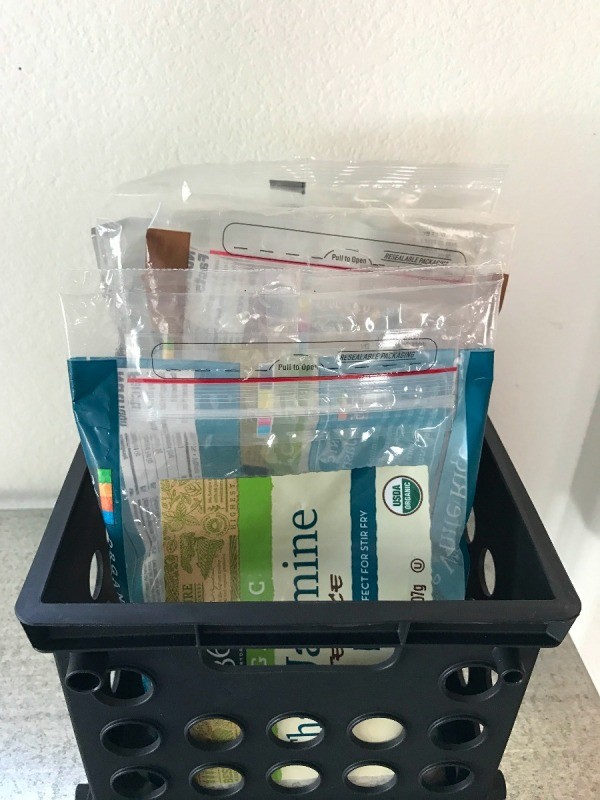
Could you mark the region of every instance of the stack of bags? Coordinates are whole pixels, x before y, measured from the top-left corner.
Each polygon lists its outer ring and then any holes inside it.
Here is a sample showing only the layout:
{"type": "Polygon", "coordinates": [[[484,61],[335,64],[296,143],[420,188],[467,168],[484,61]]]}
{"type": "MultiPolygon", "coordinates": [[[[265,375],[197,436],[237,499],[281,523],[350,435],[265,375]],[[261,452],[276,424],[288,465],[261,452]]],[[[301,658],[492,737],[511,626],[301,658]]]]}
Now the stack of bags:
{"type": "MultiPolygon", "coordinates": [[[[493,371],[493,336],[514,228],[490,218],[502,181],[501,168],[433,165],[335,164],[307,160],[274,164],[208,165],[175,169],[118,188],[92,232],[99,269],[75,275],[61,294],[70,349],[69,370],[75,416],[107,529],[118,597],[131,602],[252,600],[436,600],[465,598],[465,567],[461,541],[472,503],[493,371]]],[[[382,659],[382,651],[320,651],[294,660],[339,664],[382,659]]],[[[235,663],[289,663],[287,651],[247,651],[230,654],[235,663]]]]}

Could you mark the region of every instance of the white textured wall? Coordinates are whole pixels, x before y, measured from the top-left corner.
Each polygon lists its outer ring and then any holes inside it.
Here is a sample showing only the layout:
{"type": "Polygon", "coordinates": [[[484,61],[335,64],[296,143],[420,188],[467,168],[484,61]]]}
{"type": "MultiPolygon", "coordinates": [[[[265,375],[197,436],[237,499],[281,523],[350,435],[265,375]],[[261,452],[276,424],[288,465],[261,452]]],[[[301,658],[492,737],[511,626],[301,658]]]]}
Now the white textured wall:
{"type": "Polygon", "coordinates": [[[600,669],[599,629],[600,511],[595,486],[600,466],[597,399],[599,383],[600,168],[599,3],[595,0],[494,0],[246,0],[221,2],[140,0],[4,0],[0,11],[2,43],[1,273],[0,314],[4,344],[2,348],[0,493],[2,504],[46,504],[55,496],[76,443],[66,380],[64,336],[55,285],[62,270],[94,265],[87,233],[100,192],[120,181],[181,162],[284,157],[309,153],[318,157],[507,162],[513,168],[502,202],[504,212],[518,221],[519,232],[508,298],[502,317],[493,417],[586,602],[586,611],[574,634],[591,667],[600,669]]]}

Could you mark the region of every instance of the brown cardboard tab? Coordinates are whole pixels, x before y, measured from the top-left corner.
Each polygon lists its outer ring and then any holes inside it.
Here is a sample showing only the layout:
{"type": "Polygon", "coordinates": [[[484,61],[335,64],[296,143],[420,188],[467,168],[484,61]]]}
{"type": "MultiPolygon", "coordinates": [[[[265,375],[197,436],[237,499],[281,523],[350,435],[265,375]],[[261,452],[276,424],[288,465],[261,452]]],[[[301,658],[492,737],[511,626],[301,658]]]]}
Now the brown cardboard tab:
{"type": "Polygon", "coordinates": [[[148,228],[146,234],[146,267],[157,271],[156,275],[149,272],[146,279],[146,288],[151,304],[153,321],[157,329],[167,341],[176,342],[182,338],[183,320],[185,311],[188,275],[186,271],[174,280],[169,279],[166,297],[161,291],[161,281],[157,280],[159,270],[188,270],[191,232],[148,228]]]}
{"type": "Polygon", "coordinates": [[[155,269],[187,269],[188,265],[191,236],[190,232],[152,228],[148,228],[146,234],[146,266],[155,269]]]}
{"type": "Polygon", "coordinates": [[[502,309],[509,280],[509,274],[505,273],[504,272],[503,276],[501,288],[500,293],[499,310],[501,311],[502,309]]]}

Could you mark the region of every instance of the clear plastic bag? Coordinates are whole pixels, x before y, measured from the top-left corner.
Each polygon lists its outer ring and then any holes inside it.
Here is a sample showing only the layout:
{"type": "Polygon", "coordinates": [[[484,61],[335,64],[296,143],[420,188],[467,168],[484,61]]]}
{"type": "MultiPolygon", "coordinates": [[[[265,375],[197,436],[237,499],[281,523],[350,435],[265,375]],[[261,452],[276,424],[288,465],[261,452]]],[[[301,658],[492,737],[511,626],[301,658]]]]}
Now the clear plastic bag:
{"type": "MultiPolygon", "coordinates": [[[[120,270],[80,275],[62,297],[71,355],[69,363],[75,414],[100,499],[112,546],[118,585],[124,600],[163,600],[171,578],[162,569],[172,556],[170,535],[179,522],[177,515],[200,478],[241,481],[261,478],[315,493],[348,478],[376,483],[375,470],[406,474],[408,487],[419,487],[427,524],[409,545],[422,553],[421,599],[464,597],[464,571],[459,544],[476,472],[491,379],[492,339],[502,275],[497,267],[358,268],[349,272],[275,266],[224,268],[219,284],[197,290],[181,270],[120,270]],[[167,531],[163,530],[163,517],[170,519],[167,531]]],[[[380,553],[379,599],[408,597],[414,589],[402,567],[409,563],[395,541],[393,551],[380,553]]],[[[216,547],[209,533],[189,539],[198,562],[216,547]]]]}
{"type": "Polygon", "coordinates": [[[360,237],[366,245],[365,258],[386,256],[385,244],[402,245],[390,251],[397,264],[404,258],[456,259],[465,245],[469,260],[481,239],[476,230],[470,243],[467,226],[480,215],[492,211],[500,190],[504,168],[496,166],[428,165],[401,165],[390,163],[337,163],[300,159],[289,162],[197,165],[180,167],[120,186],[99,215],[93,236],[99,268],[140,268],[146,263],[155,267],[182,268],[206,260],[212,251],[242,254],[242,248],[256,248],[255,257],[299,260],[294,254],[324,259],[331,249],[362,250],[360,237]],[[449,212],[468,213],[468,219],[444,219],[449,212]],[[342,223],[330,209],[346,209],[342,223]],[[377,227],[380,234],[392,232],[391,241],[378,240],[377,227]],[[423,223],[423,213],[430,213],[429,222],[423,223]],[[164,236],[167,230],[184,236],[164,236]]]}
{"type": "Polygon", "coordinates": [[[127,217],[154,218],[160,205],[164,202],[171,206],[201,206],[206,202],[211,209],[233,199],[271,206],[315,206],[324,205],[366,207],[464,209],[474,212],[492,212],[501,188],[505,167],[497,165],[441,164],[403,164],[391,162],[333,162],[299,158],[286,161],[184,165],[122,184],[115,190],[107,208],[109,218],[127,217]]]}

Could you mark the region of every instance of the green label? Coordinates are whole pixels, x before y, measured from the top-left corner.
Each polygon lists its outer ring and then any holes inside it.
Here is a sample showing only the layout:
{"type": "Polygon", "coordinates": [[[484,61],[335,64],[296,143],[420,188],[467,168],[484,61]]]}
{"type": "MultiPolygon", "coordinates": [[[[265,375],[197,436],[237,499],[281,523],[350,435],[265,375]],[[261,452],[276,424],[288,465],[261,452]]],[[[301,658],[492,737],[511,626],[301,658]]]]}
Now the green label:
{"type": "MultiPolygon", "coordinates": [[[[430,528],[427,466],[401,468],[389,467],[232,479],[190,479],[161,481],[161,508],[164,558],[165,596],[171,602],[288,601],[344,602],[354,599],[430,599],[430,528]]],[[[286,648],[217,652],[213,663],[224,666],[243,662],[251,666],[379,663],[391,654],[387,650],[305,646],[291,650],[286,648]]]]}
{"type": "Polygon", "coordinates": [[[423,499],[423,490],[417,481],[410,477],[404,475],[400,475],[393,478],[386,483],[383,492],[383,499],[386,506],[392,513],[402,516],[410,515],[416,512],[421,506],[423,499]]]}
{"type": "Polygon", "coordinates": [[[239,560],[240,578],[240,599],[246,601],[273,601],[272,552],[272,518],[271,509],[272,479],[267,477],[243,478],[238,480],[238,523],[240,556],[239,560]]]}

